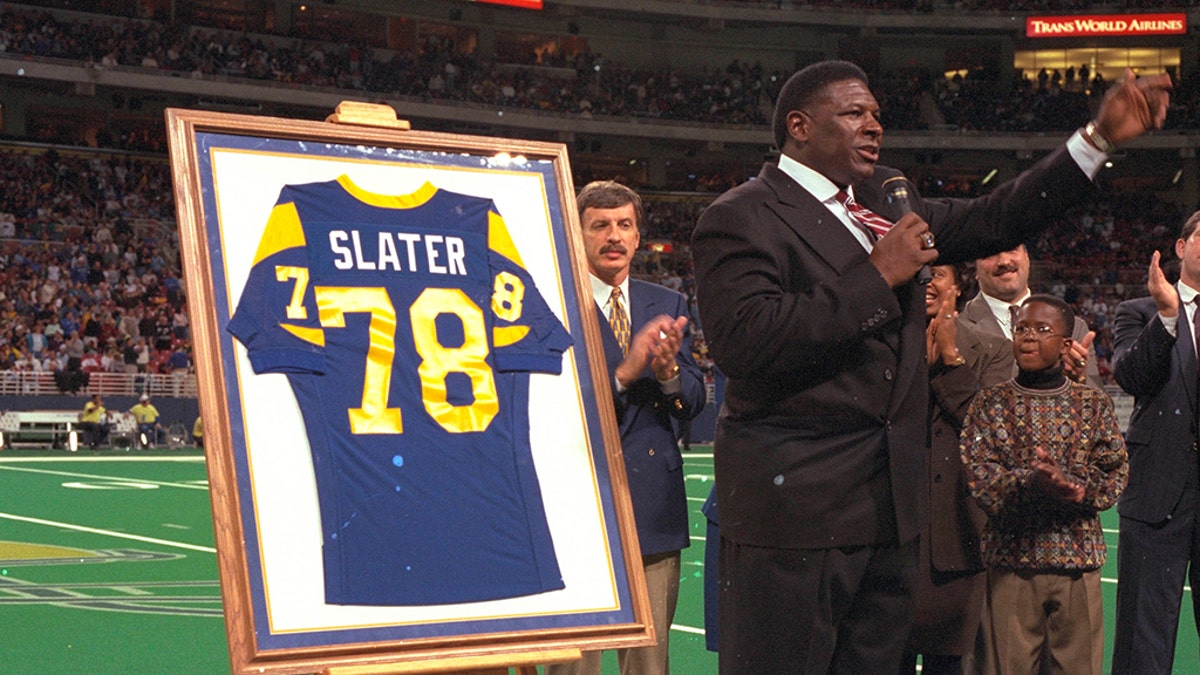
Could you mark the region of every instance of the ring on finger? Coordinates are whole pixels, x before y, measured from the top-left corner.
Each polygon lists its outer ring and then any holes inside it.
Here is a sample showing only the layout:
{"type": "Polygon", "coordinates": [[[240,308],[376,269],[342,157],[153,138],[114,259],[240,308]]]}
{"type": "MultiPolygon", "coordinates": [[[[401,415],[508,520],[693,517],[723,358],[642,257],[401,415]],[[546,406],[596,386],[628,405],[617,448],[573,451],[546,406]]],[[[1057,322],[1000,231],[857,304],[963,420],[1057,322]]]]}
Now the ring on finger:
{"type": "Polygon", "coordinates": [[[922,245],[924,249],[931,249],[935,247],[935,239],[932,233],[927,231],[921,234],[922,245]]]}

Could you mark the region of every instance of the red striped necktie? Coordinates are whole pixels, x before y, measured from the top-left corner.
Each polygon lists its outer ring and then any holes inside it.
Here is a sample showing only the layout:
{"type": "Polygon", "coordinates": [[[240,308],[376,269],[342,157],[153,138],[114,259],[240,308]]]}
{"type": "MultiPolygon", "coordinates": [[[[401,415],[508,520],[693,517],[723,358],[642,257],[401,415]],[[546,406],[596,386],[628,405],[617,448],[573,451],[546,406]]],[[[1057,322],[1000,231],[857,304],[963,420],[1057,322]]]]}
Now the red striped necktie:
{"type": "Polygon", "coordinates": [[[893,223],[857,203],[843,190],[839,190],[836,195],[836,199],[844,205],[852,219],[864,226],[877,238],[885,235],[892,228],[893,223]]]}

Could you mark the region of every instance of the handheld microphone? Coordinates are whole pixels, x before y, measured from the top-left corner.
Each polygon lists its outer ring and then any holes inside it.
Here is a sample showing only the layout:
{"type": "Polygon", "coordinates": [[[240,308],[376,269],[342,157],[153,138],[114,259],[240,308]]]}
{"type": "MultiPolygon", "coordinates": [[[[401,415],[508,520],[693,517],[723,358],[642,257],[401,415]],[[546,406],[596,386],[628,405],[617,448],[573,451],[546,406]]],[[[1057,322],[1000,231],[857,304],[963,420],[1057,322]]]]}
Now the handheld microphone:
{"type": "MultiPolygon", "coordinates": [[[[902,175],[897,175],[887,179],[883,183],[887,202],[895,207],[902,216],[912,212],[907,185],[907,179],[902,175]]],[[[917,282],[923,285],[930,283],[932,276],[930,265],[926,264],[922,266],[917,275],[917,282]]]]}

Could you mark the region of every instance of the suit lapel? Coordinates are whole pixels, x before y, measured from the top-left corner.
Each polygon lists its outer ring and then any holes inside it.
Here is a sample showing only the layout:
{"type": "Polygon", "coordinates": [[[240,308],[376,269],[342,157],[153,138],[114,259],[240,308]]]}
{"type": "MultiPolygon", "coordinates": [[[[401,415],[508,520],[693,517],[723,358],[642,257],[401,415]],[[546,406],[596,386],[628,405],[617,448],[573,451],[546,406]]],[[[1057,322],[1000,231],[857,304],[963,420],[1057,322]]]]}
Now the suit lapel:
{"type": "MultiPolygon", "coordinates": [[[[796,233],[807,245],[839,275],[855,264],[859,264],[868,253],[842,222],[824,205],[774,165],[765,165],[758,177],[775,192],[778,202],[767,204],[790,230],[796,233]]],[[[915,318],[924,316],[923,293],[918,293],[915,280],[895,291],[903,313],[898,344],[885,340],[898,354],[895,390],[902,393],[910,388],[925,358],[924,339],[924,322],[915,318]]],[[[907,397],[900,395],[891,397],[891,414],[895,413],[907,397]]],[[[878,189],[866,185],[855,187],[856,192],[862,189],[865,195],[877,195],[878,189]]]]}
{"type": "Polygon", "coordinates": [[[971,325],[981,332],[1003,336],[1003,331],[986,301],[980,293],[966,303],[962,315],[971,325]]]}
{"type": "Polygon", "coordinates": [[[596,307],[597,318],[600,325],[601,339],[606,360],[614,369],[623,359],[619,343],[603,310],[597,303],[593,303],[596,307]]]}
{"type": "Polygon", "coordinates": [[[634,334],[657,314],[655,307],[656,303],[652,293],[648,293],[646,287],[636,280],[631,279],[629,286],[629,303],[631,323],[631,333],[634,334]]]}
{"type": "Polygon", "coordinates": [[[838,218],[824,205],[774,165],[765,165],[758,176],[775,192],[778,202],[767,204],[787,227],[797,234],[819,257],[840,274],[867,255],[866,251],[838,218]]]}

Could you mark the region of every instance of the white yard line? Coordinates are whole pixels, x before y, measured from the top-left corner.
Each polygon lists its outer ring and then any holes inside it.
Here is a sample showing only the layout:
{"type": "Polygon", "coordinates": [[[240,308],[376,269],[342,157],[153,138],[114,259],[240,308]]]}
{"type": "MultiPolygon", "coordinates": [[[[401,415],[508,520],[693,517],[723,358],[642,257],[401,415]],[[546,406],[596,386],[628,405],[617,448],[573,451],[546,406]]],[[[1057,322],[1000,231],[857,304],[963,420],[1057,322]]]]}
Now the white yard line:
{"type": "Polygon", "coordinates": [[[0,512],[0,519],[9,520],[47,526],[136,541],[201,552],[216,553],[215,547],[202,546],[138,535],[94,528],[73,524],[0,512]]]}
{"type": "Polygon", "coordinates": [[[0,471],[11,471],[76,478],[81,478],[99,481],[117,481],[136,482],[165,487],[173,487],[196,490],[208,491],[208,486],[189,482],[179,482],[157,481],[147,479],[72,472],[22,467],[0,465],[0,471]]]}

